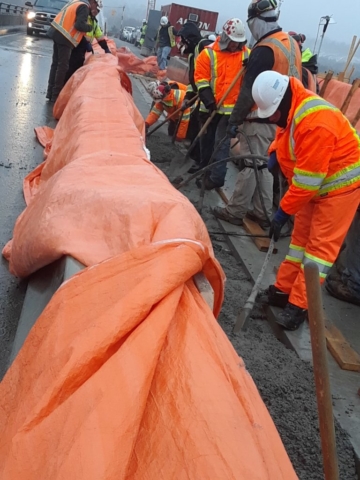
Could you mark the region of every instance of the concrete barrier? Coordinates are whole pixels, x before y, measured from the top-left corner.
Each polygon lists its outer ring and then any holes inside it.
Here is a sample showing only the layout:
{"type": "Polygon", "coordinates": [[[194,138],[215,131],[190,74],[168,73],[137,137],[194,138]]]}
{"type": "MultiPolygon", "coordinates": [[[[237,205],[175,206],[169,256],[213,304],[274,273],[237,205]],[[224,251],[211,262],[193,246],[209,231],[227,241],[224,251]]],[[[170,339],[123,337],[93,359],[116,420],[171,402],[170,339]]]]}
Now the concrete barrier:
{"type": "MultiPolygon", "coordinates": [[[[0,27],[6,27],[25,26],[26,22],[26,14],[29,9],[27,7],[21,6],[0,2],[0,27]]],[[[3,29],[0,29],[1,34],[5,34],[2,33],[3,29]]]]}
{"type": "Polygon", "coordinates": [[[176,81],[187,85],[189,82],[188,65],[187,61],[179,57],[171,57],[167,67],[167,75],[170,80],[176,81]]]}

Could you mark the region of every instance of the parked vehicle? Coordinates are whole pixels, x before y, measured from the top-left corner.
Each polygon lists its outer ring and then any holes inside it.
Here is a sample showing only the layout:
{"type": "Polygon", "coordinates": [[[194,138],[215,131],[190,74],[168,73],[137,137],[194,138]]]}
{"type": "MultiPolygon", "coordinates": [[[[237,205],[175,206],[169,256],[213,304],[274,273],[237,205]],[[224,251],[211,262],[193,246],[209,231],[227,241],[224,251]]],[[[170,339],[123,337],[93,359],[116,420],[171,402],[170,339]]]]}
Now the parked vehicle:
{"type": "Polygon", "coordinates": [[[125,26],[121,34],[120,39],[122,40],[131,43],[135,43],[131,40],[133,40],[135,31],[136,30],[135,27],[129,27],[125,26]]]}
{"type": "Polygon", "coordinates": [[[25,6],[31,7],[31,10],[26,14],[27,20],[27,34],[30,35],[38,34],[42,33],[46,34],[52,22],[56,16],[58,12],[62,9],[67,2],[67,0],[36,0],[33,4],[29,1],[25,2],[25,6]]]}
{"type": "Polygon", "coordinates": [[[140,46],[141,34],[141,28],[137,28],[135,34],[135,40],[134,44],[137,48],[138,47],[140,46]]]}

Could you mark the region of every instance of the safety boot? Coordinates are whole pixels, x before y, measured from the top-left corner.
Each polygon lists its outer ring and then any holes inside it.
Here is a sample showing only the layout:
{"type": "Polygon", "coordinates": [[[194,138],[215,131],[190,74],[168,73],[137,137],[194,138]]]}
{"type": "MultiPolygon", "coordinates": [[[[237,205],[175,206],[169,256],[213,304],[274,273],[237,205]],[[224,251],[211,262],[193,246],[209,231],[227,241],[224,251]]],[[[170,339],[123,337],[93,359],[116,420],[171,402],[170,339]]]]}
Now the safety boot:
{"type": "Polygon", "coordinates": [[[342,281],[338,279],[334,280],[327,278],[325,285],[326,290],[328,291],[330,295],[340,300],[357,305],[360,305],[360,295],[354,295],[347,285],[342,282],[342,281]]]}
{"type": "Polygon", "coordinates": [[[267,290],[268,302],[269,305],[278,307],[283,308],[285,308],[288,303],[289,298],[289,294],[286,293],[282,291],[274,285],[270,285],[267,290]]]}
{"type": "Polygon", "coordinates": [[[303,309],[289,302],[284,309],[278,316],[276,323],[281,326],[285,329],[290,331],[294,331],[298,329],[301,325],[307,319],[308,313],[307,309],[303,309]]]}
{"type": "Polygon", "coordinates": [[[227,212],[226,208],[219,207],[215,207],[212,211],[213,215],[217,218],[220,219],[237,226],[242,226],[243,224],[243,219],[241,218],[236,217],[227,212]]]}

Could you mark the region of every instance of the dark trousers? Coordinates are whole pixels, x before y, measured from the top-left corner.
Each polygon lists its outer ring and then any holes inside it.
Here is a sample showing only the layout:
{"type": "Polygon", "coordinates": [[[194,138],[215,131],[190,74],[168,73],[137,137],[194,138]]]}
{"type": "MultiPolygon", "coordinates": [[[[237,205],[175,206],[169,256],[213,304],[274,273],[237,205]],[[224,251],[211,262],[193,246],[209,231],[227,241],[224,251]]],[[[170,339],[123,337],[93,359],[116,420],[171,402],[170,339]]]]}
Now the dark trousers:
{"type": "MultiPolygon", "coordinates": [[[[200,141],[201,159],[200,164],[201,168],[207,166],[215,149],[218,151],[212,161],[213,162],[227,158],[230,154],[230,139],[226,137],[226,132],[230,116],[228,115],[216,114],[215,116],[207,128],[206,133],[202,136],[200,141]],[[221,147],[219,145],[221,141],[221,147]]],[[[208,175],[212,181],[220,186],[224,184],[227,168],[226,163],[221,164],[213,167],[208,175]]],[[[200,111],[200,122],[202,126],[204,125],[209,116],[209,114],[200,111]]]]}
{"type": "Polygon", "coordinates": [[[65,84],[69,79],[77,70],[83,66],[85,60],[86,50],[87,41],[83,38],[77,47],[72,50],[69,62],[69,66],[65,79],[65,84]]]}
{"type": "Polygon", "coordinates": [[[64,45],[58,43],[54,41],[53,46],[53,52],[52,63],[49,76],[47,93],[46,97],[52,100],[56,100],[65,83],[65,78],[69,67],[69,63],[71,54],[73,48],[72,46],[64,45]]]}

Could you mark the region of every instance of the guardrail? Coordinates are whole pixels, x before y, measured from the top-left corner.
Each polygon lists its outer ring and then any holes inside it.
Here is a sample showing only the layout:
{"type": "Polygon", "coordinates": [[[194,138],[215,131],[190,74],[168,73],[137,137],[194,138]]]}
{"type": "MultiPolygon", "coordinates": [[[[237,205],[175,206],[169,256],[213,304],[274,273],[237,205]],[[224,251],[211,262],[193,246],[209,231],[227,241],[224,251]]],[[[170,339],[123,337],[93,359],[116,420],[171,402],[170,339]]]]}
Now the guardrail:
{"type": "Polygon", "coordinates": [[[0,13],[1,15],[5,14],[14,15],[22,15],[26,13],[29,9],[28,7],[23,6],[19,6],[6,3],[0,2],[0,13]]]}

